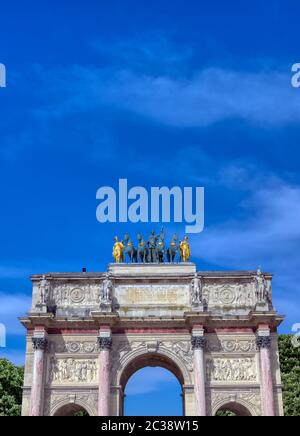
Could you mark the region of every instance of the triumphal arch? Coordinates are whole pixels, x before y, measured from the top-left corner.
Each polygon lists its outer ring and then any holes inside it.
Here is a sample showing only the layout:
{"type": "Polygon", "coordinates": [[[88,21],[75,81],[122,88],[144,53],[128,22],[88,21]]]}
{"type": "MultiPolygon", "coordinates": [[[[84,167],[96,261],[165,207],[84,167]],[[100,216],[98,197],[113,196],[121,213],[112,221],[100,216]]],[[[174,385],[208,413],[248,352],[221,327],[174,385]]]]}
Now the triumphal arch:
{"type": "Polygon", "coordinates": [[[223,409],[228,409],[239,415],[256,415],[274,416],[283,414],[281,385],[277,339],[277,328],[283,318],[274,310],[272,300],[271,274],[259,271],[196,271],[196,265],[184,259],[178,263],[148,262],[136,263],[111,263],[104,273],[52,273],[32,276],[33,289],[31,310],[21,321],[27,330],[27,343],[22,415],[69,415],[83,408],[91,416],[122,416],[124,409],[124,391],[127,382],[134,372],[146,366],[161,366],[171,371],[182,385],[183,415],[211,416],[223,409]]]}

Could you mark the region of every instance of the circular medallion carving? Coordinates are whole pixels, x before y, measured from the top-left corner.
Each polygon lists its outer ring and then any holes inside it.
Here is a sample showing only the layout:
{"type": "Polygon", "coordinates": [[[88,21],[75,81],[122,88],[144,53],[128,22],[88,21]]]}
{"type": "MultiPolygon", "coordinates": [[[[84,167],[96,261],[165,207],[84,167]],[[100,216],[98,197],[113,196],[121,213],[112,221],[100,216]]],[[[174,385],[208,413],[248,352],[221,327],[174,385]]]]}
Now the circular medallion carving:
{"type": "Polygon", "coordinates": [[[227,352],[231,352],[235,351],[236,347],[236,342],[232,341],[225,341],[224,344],[224,348],[227,352]]]}
{"type": "Polygon", "coordinates": [[[73,342],[69,344],[69,350],[70,352],[74,352],[75,353],[80,351],[80,343],[74,342],[73,342]]]}
{"type": "Polygon", "coordinates": [[[235,299],[235,295],[234,291],[229,288],[226,288],[222,290],[220,294],[220,300],[222,304],[227,305],[233,304],[235,299]]]}
{"type": "Polygon", "coordinates": [[[74,288],[70,293],[70,298],[73,303],[79,303],[83,302],[84,298],[85,298],[85,294],[83,290],[79,288],[74,288]]]}
{"type": "Polygon", "coordinates": [[[83,343],[83,351],[89,353],[90,353],[94,351],[95,351],[95,344],[89,343],[83,343]]]}

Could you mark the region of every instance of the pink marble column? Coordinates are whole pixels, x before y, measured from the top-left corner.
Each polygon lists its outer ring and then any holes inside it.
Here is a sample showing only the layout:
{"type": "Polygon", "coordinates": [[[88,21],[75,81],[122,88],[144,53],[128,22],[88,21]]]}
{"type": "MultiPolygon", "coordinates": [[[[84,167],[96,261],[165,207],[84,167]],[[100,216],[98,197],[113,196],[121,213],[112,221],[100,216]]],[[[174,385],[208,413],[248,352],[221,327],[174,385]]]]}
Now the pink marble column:
{"type": "Polygon", "coordinates": [[[270,350],[271,340],[270,336],[262,336],[258,335],[257,339],[257,343],[260,350],[260,356],[261,378],[261,383],[263,407],[263,416],[275,416],[274,393],[273,384],[271,363],[270,350]]]}
{"type": "Polygon", "coordinates": [[[47,344],[46,338],[40,337],[33,337],[32,339],[34,351],[33,367],[32,382],[31,392],[30,407],[30,416],[41,416],[43,411],[42,405],[43,401],[44,385],[44,359],[45,351],[47,344]]]}
{"type": "Polygon", "coordinates": [[[196,402],[196,412],[197,416],[206,416],[206,404],[205,381],[205,376],[204,355],[205,339],[201,336],[192,336],[192,344],[194,351],[194,373],[195,385],[194,389],[196,402]]]}
{"type": "Polygon", "coordinates": [[[99,359],[99,381],[98,404],[98,416],[109,416],[110,412],[110,352],[112,341],[111,337],[103,337],[101,336],[98,338],[100,350],[99,359]]]}

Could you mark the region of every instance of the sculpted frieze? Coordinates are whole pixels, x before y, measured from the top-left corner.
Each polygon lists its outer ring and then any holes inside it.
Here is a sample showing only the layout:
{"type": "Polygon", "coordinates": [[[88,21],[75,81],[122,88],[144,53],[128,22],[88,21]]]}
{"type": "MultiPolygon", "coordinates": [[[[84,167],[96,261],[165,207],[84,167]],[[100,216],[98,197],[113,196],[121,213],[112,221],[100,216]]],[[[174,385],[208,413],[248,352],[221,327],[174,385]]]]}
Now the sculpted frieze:
{"type": "Polygon", "coordinates": [[[69,307],[67,306],[76,307],[78,306],[83,307],[89,307],[98,306],[100,301],[100,290],[101,292],[100,284],[90,284],[78,285],[74,283],[61,283],[59,282],[57,283],[53,282],[51,288],[51,296],[50,300],[52,304],[58,307],[69,307]]]}
{"type": "Polygon", "coordinates": [[[249,307],[254,307],[257,301],[256,292],[254,282],[246,283],[241,283],[238,282],[234,283],[228,283],[222,284],[214,283],[210,284],[206,283],[203,288],[203,301],[210,307],[226,307],[230,308],[249,307]]]}
{"type": "Polygon", "coordinates": [[[59,359],[54,356],[51,356],[49,361],[48,380],[49,383],[67,383],[84,382],[89,383],[96,382],[98,377],[98,368],[97,359],[75,359],[73,358],[59,359]]]}
{"type": "Polygon", "coordinates": [[[48,348],[50,353],[66,353],[83,354],[96,353],[100,350],[96,339],[95,337],[95,341],[61,341],[57,342],[53,341],[50,342],[48,348]]]}
{"type": "Polygon", "coordinates": [[[121,342],[114,346],[113,345],[112,355],[113,369],[117,369],[121,367],[121,363],[120,363],[125,356],[126,355],[138,349],[147,353],[157,353],[166,351],[172,353],[176,356],[180,358],[188,370],[191,371],[193,370],[193,354],[190,340],[170,341],[163,341],[159,340],[155,341],[148,341],[143,341],[121,342]]]}
{"type": "Polygon", "coordinates": [[[238,353],[252,353],[257,351],[257,345],[255,339],[220,339],[217,337],[213,338],[206,339],[206,348],[205,346],[207,352],[217,352],[238,353]]]}
{"type": "Polygon", "coordinates": [[[228,382],[243,381],[252,382],[257,381],[257,373],[256,362],[254,358],[246,357],[248,358],[210,358],[206,360],[206,372],[207,380],[214,382],[228,382]]]}

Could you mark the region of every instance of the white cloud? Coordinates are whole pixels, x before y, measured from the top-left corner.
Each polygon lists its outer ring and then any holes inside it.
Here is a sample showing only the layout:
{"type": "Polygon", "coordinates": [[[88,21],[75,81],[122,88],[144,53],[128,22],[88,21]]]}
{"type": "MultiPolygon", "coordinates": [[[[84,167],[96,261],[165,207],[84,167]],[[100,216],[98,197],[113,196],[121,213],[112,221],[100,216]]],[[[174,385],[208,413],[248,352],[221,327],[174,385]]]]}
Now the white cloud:
{"type": "Polygon", "coordinates": [[[150,118],[157,122],[176,127],[202,127],[233,118],[244,120],[261,125],[277,126],[300,122],[300,101],[298,93],[290,86],[290,77],[289,72],[265,71],[250,72],[237,71],[215,67],[206,68],[197,72],[191,77],[185,78],[166,75],[156,75],[137,73],[129,69],[125,70],[93,67],[72,66],[67,68],[43,73],[44,86],[48,88],[51,74],[50,90],[51,94],[44,107],[37,108],[36,115],[61,117],[74,112],[94,110],[104,105],[109,105],[150,118]],[[61,96],[61,102],[51,100],[51,95],[61,96]]]}
{"type": "Polygon", "coordinates": [[[199,260],[199,266],[202,259],[214,265],[218,265],[222,268],[239,269],[255,269],[259,266],[266,270],[274,273],[274,304],[279,311],[289,315],[284,327],[289,328],[292,323],[300,320],[300,288],[298,275],[300,268],[300,258],[299,254],[300,240],[300,187],[287,184],[271,178],[266,186],[267,180],[261,179],[261,185],[255,183],[249,193],[248,200],[241,203],[240,208],[246,212],[247,218],[240,220],[233,219],[212,227],[208,226],[201,236],[201,242],[193,247],[193,253],[199,260]]]}
{"type": "Polygon", "coordinates": [[[295,255],[300,242],[300,229],[299,225],[300,209],[300,187],[283,184],[270,187],[261,187],[252,193],[249,198],[240,205],[241,209],[247,210],[248,219],[242,220],[232,220],[207,229],[203,236],[203,243],[206,249],[201,250],[201,244],[197,249],[200,255],[204,255],[206,260],[226,266],[232,266],[237,263],[244,267],[254,266],[259,262],[271,267],[279,262],[283,265],[285,260],[289,260],[289,265],[294,267],[300,264],[300,257],[295,255]]]}

